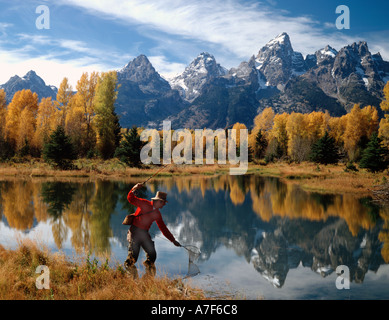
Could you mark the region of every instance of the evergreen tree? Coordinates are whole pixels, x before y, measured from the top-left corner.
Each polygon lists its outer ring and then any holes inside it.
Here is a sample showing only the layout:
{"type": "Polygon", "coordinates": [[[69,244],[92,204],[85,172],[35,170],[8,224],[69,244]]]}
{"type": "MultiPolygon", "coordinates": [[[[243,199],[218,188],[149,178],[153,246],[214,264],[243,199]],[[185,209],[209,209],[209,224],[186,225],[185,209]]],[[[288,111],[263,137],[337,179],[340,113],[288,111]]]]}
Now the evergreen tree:
{"type": "Polygon", "coordinates": [[[65,134],[65,130],[62,126],[58,126],[57,128],[50,136],[48,143],[45,144],[43,150],[43,157],[45,161],[61,169],[67,169],[71,168],[71,161],[76,158],[73,145],[69,137],[65,134]]]}
{"type": "Polygon", "coordinates": [[[324,136],[314,143],[311,149],[310,160],[317,163],[323,164],[327,164],[336,163],[338,160],[338,151],[335,143],[335,139],[330,136],[326,131],[324,136]]]}
{"type": "Polygon", "coordinates": [[[266,149],[268,145],[268,143],[265,137],[262,133],[262,130],[260,129],[257,134],[256,136],[255,143],[255,158],[257,158],[259,159],[264,157],[266,149]]]}
{"type": "Polygon", "coordinates": [[[361,168],[365,168],[372,172],[376,172],[385,170],[388,166],[388,150],[381,145],[381,139],[379,138],[377,133],[373,133],[367,145],[362,154],[362,157],[359,164],[361,168]]]}
{"type": "Polygon", "coordinates": [[[123,139],[120,144],[115,153],[115,157],[117,157],[123,162],[129,166],[133,166],[138,167],[141,165],[140,154],[142,148],[144,144],[140,139],[140,134],[139,136],[137,128],[135,125],[131,130],[124,135],[123,139]]]}

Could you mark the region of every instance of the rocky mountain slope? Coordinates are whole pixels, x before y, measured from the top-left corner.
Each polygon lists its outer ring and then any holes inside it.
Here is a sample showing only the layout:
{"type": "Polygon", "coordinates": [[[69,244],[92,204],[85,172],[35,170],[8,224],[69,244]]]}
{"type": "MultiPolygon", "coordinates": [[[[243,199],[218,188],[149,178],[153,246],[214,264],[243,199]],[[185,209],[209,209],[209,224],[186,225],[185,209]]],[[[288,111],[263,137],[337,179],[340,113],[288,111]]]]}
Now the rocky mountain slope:
{"type": "Polygon", "coordinates": [[[17,91],[25,89],[29,89],[33,92],[37,92],[39,99],[49,97],[56,98],[57,90],[55,87],[46,85],[43,79],[38,76],[35,71],[31,70],[24,76],[22,78],[17,75],[11,77],[4,85],[0,85],[0,89],[2,89],[6,92],[7,104],[11,101],[13,96],[17,91]]]}
{"type": "MultiPolygon", "coordinates": [[[[228,127],[237,122],[244,122],[249,128],[256,114],[267,107],[271,107],[277,112],[298,112],[327,111],[333,116],[340,116],[350,111],[354,104],[379,106],[384,85],[389,79],[389,62],[383,60],[380,54],[372,54],[369,50],[366,42],[354,43],[343,48],[339,52],[328,45],[305,57],[300,53],[293,50],[288,34],[282,33],[262,47],[257,55],[253,55],[249,61],[241,63],[237,68],[233,68],[224,74],[214,73],[212,77],[202,89],[201,94],[195,99],[191,101],[189,107],[180,113],[169,117],[175,127],[228,127]]],[[[183,83],[193,82],[196,74],[185,72],[177,78],[183,83]]],[[[175,87],[177,89],[177,81],[173,80],[175,87]]],[[[182,85],[181,90],[186,90],[182,85]]]]}
{"type": "Polygon", "coordinates": [[[146,56],[140,55],[132,61],[127,64],[124,68],[118,71],[118,82],[120,86],[116,103],[116,113],[120,116],[120,120],[122,127],[130,127],[134,125],[142,126],[155,127],[162,123],[162,120],[173,114],[177,114],[185,108],[188,103],[182,99],[178,91],[172,89],[169,83],[158,74],[146,56]]]}
{"type": "MultiPolygon", "coordinates": [[[[380,53],[372,54],[364,41],[345,46],[338,51],[328,45],[305,57],[301,53],[294,51],[288,33],[282,33],[270,41],[248,60],[229,70],[221,66],[210,53],[202,53],[194,59],[180,75],[168,80],[164,79],[155,69],[145,55],[141,55],[131,61],[122,69],[118,71],[118,79],[120,87],[116,104],[116,111],[123,127],[139,126],[152,127],[162,127],[162,120],[171,120],[173,128],[227,128],[238,122],[244,123],[248,127],[252,127],[254,117],[265,108],[272,107],[277,113],[288,112],[298,112],[327,111],[333,116],[340,116],[350,111],[354,104],[379,106],[384,85],[389,79],[389,62],[383,60],[380,53]]],[[[16,91],[27,88],[37,92],[40,97],[55,96],[56,90],[48,86],[31,70],[23,79],[15,76],[2,86],[9,101],[16,91]]]]}

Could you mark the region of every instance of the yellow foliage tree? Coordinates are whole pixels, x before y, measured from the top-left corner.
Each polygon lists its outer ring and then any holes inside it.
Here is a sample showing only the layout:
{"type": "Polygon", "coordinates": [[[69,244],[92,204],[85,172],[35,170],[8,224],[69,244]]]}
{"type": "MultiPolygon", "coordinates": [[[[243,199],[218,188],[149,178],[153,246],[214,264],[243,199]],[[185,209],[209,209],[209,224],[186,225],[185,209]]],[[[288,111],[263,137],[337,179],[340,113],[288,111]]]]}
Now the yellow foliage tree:
{"type": "Polygon", "coordinates": [[[65,127],[65,123],[67,112],[69,108],[70,102],[73,95],[72,88],[68,81],[68,78],[65,77],[62,81],[58,90],[55,103],[60,112],[59,113],[59,122],[58,124],[64,127],[65,127]]]}
{"type": "Polygon", "coordinates": [[[360,153],[358,146],[362,138],[369,139],[373,132],[376,132],[378,128],[378,113],[375,107],[369,106],[362,109],[357,103],[353,108],[350,113],[346,115],[347,120],[343,137],[344,146],[346,150],[351,161],[355,161],[358,157],[360,153]]]}
{"type": "Polygon", "coordinates": [[[351,161],[355,161],[359,156],[358,149],[358,144],[364,135],[366,131],[364,117],[359,104],[355,104],[350,113],[346,115],[347,120],[345,130],[343,137],[344,146],[347,153],[351,161]]]}
{"type": "Polygon", "coordinates": [[[389,81],[388,81],[385,86],[383,90],[384,98],[385,99],[381,102],[380,106],[383,111],[389,113],[389,81]]]}
{"type": "Polygon", "coordinates": [[[305,129],[307,133],[309,140],[313,143],[319,139],[324,136],[325,132],[329,130],[329,122],[331,117],[327,111],[325,113],[321,112],[315,112],[315,111],[305,115],[307,119],[306,122],[306,127],[305,129]]]}
{"type": "Polygon", "coordinates": [[[381,103],[380,106],[385,115],[381,120],[379,124],[379,129],[378,134],[379,132],[379,136],[382,140],[382,142],[388,149],[389,147],[389,81],[385,86],[383,91],[384,95],[384,99],[381,103]]]}
{"type": "Polygon", "coordinates": [[[271,140],[275,140],[278,146],[278,147],[285,156],[287,154],[288,140],[288,136],[286,128],[286,125],[290,114],[284,113],[281,114],[279,114],[275,115],[274,120],[274,124],[272,129],[269,133],[269,140],[271,143],[271,140]]]}
{"type": "Polygon", "coordinates": [[[43,98],[40,103],[38,107],[37,120],[37,125],[36,130],[34,135],[33,146],[39,150],[42,150],[43,146],[47,141],[52,131],[57,127],[57,123],[55,120],[58,112],[55,107],[51,97],[43,98]]]}
{"type": "Polygon", "coordinates": [[[65,123],[65,130],[66,134],[70,136],[75,146],[81,146],[83,137],[84,127],[84,114],[83,109],[81,104],[74,102],[79,97],[75,94],[71,99],[69,104],[69,108],[66,114],[65,123]]]}
{"type": "Polygon", "coordinates": [[[256,148],[256,138],[260,130],[265,139],[269,142],[269,134],[273,127],[275,114],[271,107],[267,108],[266,108],[259,114],[254,118],[254,125],[252,130],[249,136],[249,145],[256,154],[257,149],[256,148]]]}
{"type": "Polygon", "coordinates": [[[300,113],[294,113],[290,114],[287,120],[285,129],[286,129],[288,139],[287,140],[287,148],[288,154],[291,158],[293,160],[300,162],[308,159],[311,145],[309,140],[307,131],[308,123],[307,124],[308,117],[300,113]]]}
{"type": "Polygon", "coordinates": [[[105,159],[112,157],[115,151],[115,143],[116,139],[115,132],[116,128],[115,123],[116,117],[114,105],[117,97],[117,73],[113,71],[111,72],[102,73],[97,86],[94,104],[95,106],[95,116],[93,120],[94,127],[96,131],[96,146],[101,156],[105,159]]]}
{"type": "Polygon", "coordinates": [[[6,111],[7,113],[6,106],[6,94],[4,90],[2,89],[0,89],[0,141],[4,138],[5,132],[4,127],[5,129],[6,111]]]}
{"type": "Polygon", "coordinates": [[[24,148],[26,142],[30,144],[33,139],[36,127],[36,118],[38,107],[38,97],[36,93],[32,93],[31,90],[23,90],[15,93],[14,97],[8,107],[6,118],[6,126],[5,124],[6,137],[16,152],[20,150],[23,146],[24,148]]]}
{"type": "Polygon", "coordinates": [[[99,78],[99,73],[93,72],[89,78],[88,73],[83,73],[76,85],[77,93],[71,97],[70,103],[67,109],[65,121],[65,131],[72,139],[74,143],[78,148],[78,152],[81,156],[85,156],[87,152],[94,148],[96,141],[95,130],[94,130],[92,121],[94,116],[94,99],[97,82],[99,78]]]}
{"type": "Polygon", "coordinates": [[[337,145],[341,145],[343,142],[343,136],[346,128],[347,122],[347,115],[340,117],[331,117],[329,120],[329,132],[330,136],[334,138],[337,145]]]}
{"type": "Polygon", "coordinates": [[[272,108],[268,107],[269,108],[266,108],[259,114],[254,118],[254,127],[252,131],[254,133],[254,137],[258,132],[260,130],[261,130],[263,135],[267,137],[269,133],[272,128],[273,127],[275,114],[272,108]]]}
{"type": "Polygon", "coordinates": [[[238,122],[233,125],[232,130],[236,130],[236,146],[239,147],[240,145],[240,130],[244,130],[248,128],[243,124],[238,122]]]}
{"type": "Polygon", "coordinates": [[[370,138],[372,134],[378,130],[379,122],[379,118],[377,109],[374,107],[369,105],[365,107],[361,110],[363,117],[365,131],[364,134],[369,138],[370,138]]]}

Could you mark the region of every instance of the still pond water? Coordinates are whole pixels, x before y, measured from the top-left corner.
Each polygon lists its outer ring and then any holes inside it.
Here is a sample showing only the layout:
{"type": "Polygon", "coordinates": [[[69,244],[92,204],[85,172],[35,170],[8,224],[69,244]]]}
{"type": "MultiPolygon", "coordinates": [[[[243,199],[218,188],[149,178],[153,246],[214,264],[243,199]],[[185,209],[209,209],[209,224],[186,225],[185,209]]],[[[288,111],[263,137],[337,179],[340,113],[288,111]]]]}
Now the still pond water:
{"type": "MultiPolygon", "coordinates": [[[[389,208],[379,208],[366,198],[358,198],[353,195],[326,195],[304,191],[295,185],[282,183],[279,179],[253,175],[239,176],[225,176],[215,177],[177,177],[154,180],[137,195],[150,199],[158,190],[167,192],[169,202],[161,211],[166,224],[181,244],[194,245],[202,251],[196,263],[201,273],[187,281],[205,290],[211,298],[215,294],[232,295],[236,298],[262,299],[389,299],[389,208]],[[338,290],[336,284],[337,276],[336,269],[341,264],[349,268],[351,282],[349,289],[338,290]]],[[[0,181],[0,244],[8,248],[14,248],[21,239],[32,239],[45,244],[53,251],[60,250],[72,259],[76,254],[86,250],[94,255],[108,254],[112,265],[122,264],[127,254],[126,227],[121,224],[125,215],[135,210],[125,199],[132,185],[139,181],[115,181],[74,179],[67,181],[33,178],[0,181]]],[[[157,249],[157,273],[176,277],[186,277],[188,270],[188,255],[185,249],[176,247],[163,237],[154,222],[150,231],[157,249]]],[[[144,272],[142,263],[144,256],[143,250],[137,263],[140,274],[144,272]]]]}

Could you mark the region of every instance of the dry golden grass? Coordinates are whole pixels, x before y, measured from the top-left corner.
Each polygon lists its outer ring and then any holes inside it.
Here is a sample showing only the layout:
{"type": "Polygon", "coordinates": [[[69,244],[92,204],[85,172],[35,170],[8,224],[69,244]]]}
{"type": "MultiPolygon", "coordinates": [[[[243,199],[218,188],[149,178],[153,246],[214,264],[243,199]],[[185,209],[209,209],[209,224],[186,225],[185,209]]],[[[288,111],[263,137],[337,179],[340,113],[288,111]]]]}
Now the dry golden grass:
{"type": "Polygon", "coordinates": [[[144,276],[138,279],[131,277],[120,265],[114,268],[109,267],[106,262],[100,263],[96,260],[91,261],[87,259],[82,263],[70,263],[63,254],[50,252],[46,249],[39,248],[35,242],[22,242],[16,250],[8,250],[0,246],[0,300],[7,300],[177,300],[206,299],[204,294],[201,290],[190,287],[180,279],[173,280],[165,276],[161,277],[144,276]],[[45,265],[49,267],[50,275],[50,289],[36,289],[36,279],[40,275],[34,272],[39,265],[45,265]]]}
{"type": "MultiPolygon", "coordinates": [[[[79,159],[74,162],[75,170],[57,170],[42,161],[33,159],[33,160],[17,163],[0,163],[0,176],[14,177],[27,176],[36,177],[45,176],[68,177],[97,177],[102,178],[106,177],[115,178],[140,177],[150,176],[160,169],[162,165],[154,165],[144,166],[140,168],[132,167],[128,167],[116,159],[106,160],[90,159],[79,159]]],[[[181,165],[171,164],[158,174],[159,177],[201,174],[206,175],[210,175],[229,172],[230,165],[220,165],[216,164],[210,165],[181,165]]]]}
{"type": "MultiPolygon", "coordinates": [[[[389,177],[388,172],[382,173],[370,173],[363,169],[356,172],[352,171],[345,171],[346,166],[342,164],[330,165],[318,165],[310,162],[296,163],[277,162],[264,165],[250,163],[247,173],[279,177],[288,183],[296,183],[307,189],[322,192],[344,193],[349,192],[361,194],[370,194],[374,185],[380,184],[383,176],[389,177]]],[[[53,177],[57,179],[71,179],[76,178],[122,180],[142,180],[154,174],[160,169],[162,165],[153,165],[136,168],[127,167],[118,160],[114,159],[105,161],[96,159],[80,159],[74,162],[78,170],[55,170],[43,161],[31,160],[29,162],[0,164],[0,178],[23,177],[53,177]]],[[[155,178],[159,178],[175,176],[210,176],[230,173],[230,165],[220,165],[216,163],[212,165],[179,165],[171,164],[158,174],[155,178]]]]}
{"type": "Polygon", "coordinates": [[[389,177],[387,173],[372,173],[362,169],[356,172],[352,171],[345,171],[345,165],[340,164],[332,165],[318,165],[313,163],[307,162],[297,164],[295,163],[288,164],[288,163],[281,162],[277,163],[269,164],[262,169],[258,166],[251,167],[253,171],[255,168],[264,175],[269,175],[278,176],[288,183],[297,183],[305,189],[321,192],[332,193],[356,193],[362,195],[367,195],[371,193],[371,189],[376,185],[384,181],[384,176],[389,177]]]}

